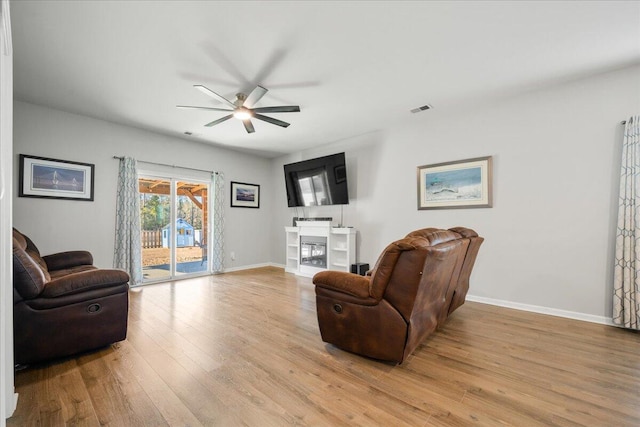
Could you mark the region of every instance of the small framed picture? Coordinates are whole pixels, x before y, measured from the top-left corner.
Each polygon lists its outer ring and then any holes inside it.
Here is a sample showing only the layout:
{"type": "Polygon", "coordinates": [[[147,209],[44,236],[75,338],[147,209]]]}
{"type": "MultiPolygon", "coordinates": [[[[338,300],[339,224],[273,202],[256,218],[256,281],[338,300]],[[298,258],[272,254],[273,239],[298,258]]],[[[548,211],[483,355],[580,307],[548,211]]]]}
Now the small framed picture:
{"type": "Polygon", "coordinates": [[[231,181],[231,207],[259,208],[260,202],[260,186],[255,184],[242,183],[231,181]]]}
{"type": "Polygon", "coordinates": [[[472,208],[483,208],[492,207],[492,156],[477,158],[420,166],[417,171],[418,205],[418,210],[435,209],[472,208]]]}
{"type": "Polygon", "coordinates": [[[20,154],[19,159],[19,197],[45,198],[90,201],[94,201],[94,172],[95,166],[91,164],[20,154]]]}

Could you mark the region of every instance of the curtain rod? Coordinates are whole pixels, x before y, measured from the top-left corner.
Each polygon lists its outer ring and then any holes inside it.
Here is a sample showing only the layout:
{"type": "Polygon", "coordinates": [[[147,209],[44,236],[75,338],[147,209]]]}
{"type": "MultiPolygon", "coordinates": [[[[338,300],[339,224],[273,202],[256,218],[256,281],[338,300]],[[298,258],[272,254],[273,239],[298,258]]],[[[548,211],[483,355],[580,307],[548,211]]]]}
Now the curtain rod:
{"type": "MultiPolygon", "coordinates": [[[[204,172],[206,172],[218,175],[218,172],[214,171],[207,170],[195,168],[174,165],[155,162],[140,160],[136,160],[143,163],[169,167],[178,168],[197,171],[204,172]]],[[[113,156],[113,159],[117,159],[121,160],[125,158],[122,156],[113,156]]]]}

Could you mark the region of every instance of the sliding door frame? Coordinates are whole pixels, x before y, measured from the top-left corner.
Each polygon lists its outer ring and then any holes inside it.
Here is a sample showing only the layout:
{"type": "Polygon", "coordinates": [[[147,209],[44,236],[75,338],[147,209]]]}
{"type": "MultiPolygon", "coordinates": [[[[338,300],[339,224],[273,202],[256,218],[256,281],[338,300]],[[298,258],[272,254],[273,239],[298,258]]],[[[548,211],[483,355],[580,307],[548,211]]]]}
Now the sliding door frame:
{"type": "MultiPolygon", "coordinates": [[[[171,241],[169,245],[170,252],[169,271],[169,276],[156,279],[143,280],[143,285],[184,279],[208,275],[212,274],[212,260],[211,256],[212,250],[211,240],[214,225],[213,222],[214,215],[211,214],[213,206],[213,198],[211,197],[213,186],[211,180],[189,176],[189,174],[170,173],[144,169],[138,171],[137,181],[143,178],[167,180],[170,184],[170,205],[169,234],[171,241]],[[206,185],[207,190],[206,205],[202,208],[207,210],[206,221],[206,235],[203,236],[206,242],[206,265],[205,270],[191,273],[177,273],[177,218],[178,203],[177,182],[185,182],[206,185]]],[[[206,218],[203,212],[203,221],[206,218]]]]}

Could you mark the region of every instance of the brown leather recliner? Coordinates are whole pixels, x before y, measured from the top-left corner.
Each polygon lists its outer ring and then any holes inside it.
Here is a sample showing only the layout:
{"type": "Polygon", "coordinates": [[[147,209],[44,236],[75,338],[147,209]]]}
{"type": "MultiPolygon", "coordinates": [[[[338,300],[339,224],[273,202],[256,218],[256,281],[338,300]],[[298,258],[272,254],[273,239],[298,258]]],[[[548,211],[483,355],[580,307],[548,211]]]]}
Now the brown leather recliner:
{"type": "Polygon", "coordinates": [[[414,231],[402,239],[392,243],[384,250],[370,274],[366,276],[334,271],[323,271],[314,276],[318,322],[323,340],[347,351],[377,359],[402,363],[424,339],[446,320],[449,314],[463,304],[469,285],[469,278],[480,246],[484,239],[471,229],[458,227],[447,230],[431,228],[414,231]]]}
{"type": "Polygon", "coordinates": [[[27,236],[14,229],[13,234],[14,338],[14,359],[16,364],[27,364],[70,355],[99,348],[125,339],[127,330],[129,275],[124,271],[112,269],[99,269],[94,266],[92,255],[86,251],[69,251],[41,257],[37,248],[27,236]]]}

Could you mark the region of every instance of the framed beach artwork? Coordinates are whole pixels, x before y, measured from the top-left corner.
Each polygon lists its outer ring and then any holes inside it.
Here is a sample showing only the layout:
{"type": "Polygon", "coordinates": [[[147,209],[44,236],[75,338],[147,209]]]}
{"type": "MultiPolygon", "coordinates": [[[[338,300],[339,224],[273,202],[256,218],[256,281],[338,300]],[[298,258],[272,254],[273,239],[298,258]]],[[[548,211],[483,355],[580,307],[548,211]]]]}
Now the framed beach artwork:
{"type": "Polygon", "coordinates": [[[92,164],[20,154],[19,159],[19,197],[63,199],[83,201],[94,201],[94,172],[95,166],[92,164]]]}
{"type": "Polygon", "coordinates": [[[436,209],[469,208],[483,208],[492,207],[492,156],[421,166],[417,167],[417,201],[419,210],[436,209]]]}
{"type": "Polygon", "coordinates": [[[236,182],[231,182],[231,207],[259,208],[260,200],[260,185],[236,182]]]}

